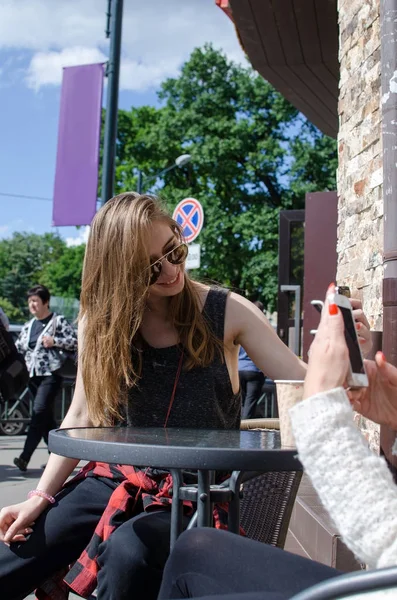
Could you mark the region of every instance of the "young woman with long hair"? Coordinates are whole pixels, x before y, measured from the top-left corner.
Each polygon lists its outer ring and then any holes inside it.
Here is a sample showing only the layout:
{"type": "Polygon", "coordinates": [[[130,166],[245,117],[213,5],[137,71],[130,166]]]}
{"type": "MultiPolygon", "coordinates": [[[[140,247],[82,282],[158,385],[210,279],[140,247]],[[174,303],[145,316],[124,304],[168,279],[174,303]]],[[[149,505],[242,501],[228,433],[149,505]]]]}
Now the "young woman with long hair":
{"type": "MultiPolygon", "coordinates": [[[[244,298],[221,288],[213,288],[191,280],[183,267],[187,252],[179,226],[152,196],[124,193],[110,200],[94,217],[87,246],[84,264],[79,325],[79,368],[73,401],[61,427],[120,425],[213,428],[239,428],[240,404],[238,370],[238,351],[241,343],[259,368],[273,378],[303,379],[306,367],[279,339],[261,311],[244,298]]],[[[70,482],[63,485],[79,461],[52,455],[37,487],[25,502],[5,508],[0,513],[0,555],[0,596],[12,600],[23,598],[38,585],[48,591],[47,579],[59,573],[63,576],[70,564],[78,560],[66,577],[67,584],[86,598],[96,586],[99,600],[131,598],[133,594],[149,599],[157,596],[163,568],[169,552],[170,496],[171,475],[154,469],[90,463],[70,482]]],[[[369,334],[364,323],[359,333],[367,338],[369,334]]]]}

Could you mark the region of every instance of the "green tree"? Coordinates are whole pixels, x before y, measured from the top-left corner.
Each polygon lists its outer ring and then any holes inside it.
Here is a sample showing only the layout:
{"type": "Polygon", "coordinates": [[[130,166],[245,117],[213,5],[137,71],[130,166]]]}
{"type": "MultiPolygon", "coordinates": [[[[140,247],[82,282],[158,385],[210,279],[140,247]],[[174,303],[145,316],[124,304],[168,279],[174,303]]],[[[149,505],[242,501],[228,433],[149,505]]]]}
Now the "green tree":
{"type": "Polygon", "coordinates": [[[202,248],[202,263],[198,277],[217,281],[263,301],[269,309],[274,308],[277,288],[278,238],[278,216],[281,209],[303,208],[306,191],[335,189],[336,142],[322,134],[251,68],[239,66],[227,60],[224,54],[207,45],[194,51],[177,78],[169,79],[162,84],[159,94],[160,108],[144,106],[119,113],[116,173],[117,191],[136,189],[137,168],[142,169],[148,184],[143,188],[159,192],[172,210],[183,197],[193,196],[202,202],[205,212],[205,226],[198,239],[202,248]],[[193,161],[183,168],[170,171],[159,182],[152,178],[182,153],[191,153],[193,161]]]}
{"type": "Polygon", "coordinates": [[[66,247],[58,260],[50,263],[44,268],[41,282],[50,289],[52,295],[61,296],[67,298],[79,299],[81,290],[81,283],[82,271],[85,248],[85,243],[77,246],[66,247]]]}
{"type": "Polygon", "coordinates": [[[50,263],[57,261],[63,253],[67,243],[56,234],[48,233],[41,235],[29,233],[14,233],[12,237],[0,241],[0,296],[8,300],[13,307],[17,308],[27,315],[26,300],[26,293],[29,288],[38,283],[42,283],[43,273],[50,263]]]}
{"type": "Polygon", "coordinates": [[[17,324],[25,322],[25,315],[23,311],[13,306],[9,300],[5,298],[0,298],[0,306],[8,318],[10,323],[17,324]]]}

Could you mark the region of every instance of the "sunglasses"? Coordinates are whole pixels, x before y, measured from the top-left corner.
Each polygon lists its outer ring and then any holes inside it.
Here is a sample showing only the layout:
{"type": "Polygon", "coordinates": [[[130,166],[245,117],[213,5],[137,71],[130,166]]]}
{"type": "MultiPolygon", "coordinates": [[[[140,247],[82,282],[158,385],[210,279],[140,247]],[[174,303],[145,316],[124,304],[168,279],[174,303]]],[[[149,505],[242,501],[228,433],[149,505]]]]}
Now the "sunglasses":
{"type": "Polygon", "coordinates": [[[188,247],[186,243],[181,243],[172,249],[154,263],[150,265],[150,277],[149,286],[153,285],[158,279],[162,271],[162,264],[164,260],[167,260],[170,264],[177,265],[184,263],[187,257],[188,253],[188,247]]]}

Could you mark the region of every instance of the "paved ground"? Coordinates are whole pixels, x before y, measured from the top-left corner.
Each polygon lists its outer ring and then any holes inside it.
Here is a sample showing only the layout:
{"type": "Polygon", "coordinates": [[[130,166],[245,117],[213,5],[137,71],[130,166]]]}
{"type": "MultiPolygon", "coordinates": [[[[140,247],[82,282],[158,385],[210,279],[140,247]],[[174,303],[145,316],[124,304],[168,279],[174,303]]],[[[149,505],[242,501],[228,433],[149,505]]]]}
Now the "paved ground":
{"type": "MultiPolygon", "coordinates": [[[[36,488],[39,479],[42,473],[40,466],[47,461],[48,454],[45,446],[43,442],[36,451],[33,456],[26,473],[21,473],[13,464],[13,458],[21,453],[24,444],[25,436],[0,436],[0,506],[4,506],[22,501],[26,498],[28,491],[36,488]]],[[[78,600],[78,595],[70,594],[69,600],[78,600]]],[[[31,595],[26,598],[33,600],[35,596],[31,595]]],[[[6,600],[5,598],[0,600],[6,600]]]]}
{"type": "Polygon", "coordinates": [[[40,466],[47,461],[48,454],[43,442],[33,455],[28,471],[22,474],[13,464],[13,458],[20,455],[23,445],[26,436],[0,436],[0,497],[2,506],[19,502],[26,498],[28,491],[37,487],[37,483],[42,473],[40,466]]]}

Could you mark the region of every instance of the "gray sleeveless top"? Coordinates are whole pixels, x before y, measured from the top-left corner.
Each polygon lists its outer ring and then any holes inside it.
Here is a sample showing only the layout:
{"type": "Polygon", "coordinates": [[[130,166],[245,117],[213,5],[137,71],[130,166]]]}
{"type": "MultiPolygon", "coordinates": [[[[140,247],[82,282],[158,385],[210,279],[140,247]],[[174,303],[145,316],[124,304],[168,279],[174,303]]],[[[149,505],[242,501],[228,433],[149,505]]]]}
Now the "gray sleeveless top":
{"type": "MultiPolygon", "coordinates": [[[[168,420],[167,427],[216,428],[221,429],[239,429],[241,407],[240,394],[234,394],[226,364],[216,352],[214,362],[208,367],[197,367],[187,371],[182,369],[177,385],[173,405],[168,420]]],[[[165,422],[181,355],[181,347],[177,345],[158,349],[144,343],[142,355],[142,375],[138,385],[130,390],[126,415],[126,423],[131,426],[142,427],[163,427],[165,422]]],[[[221,288],[210,288],[203,310],[203,314],[215,335],[223,342],[224,332],[225,309],[228,291],[221,288]]]]}

